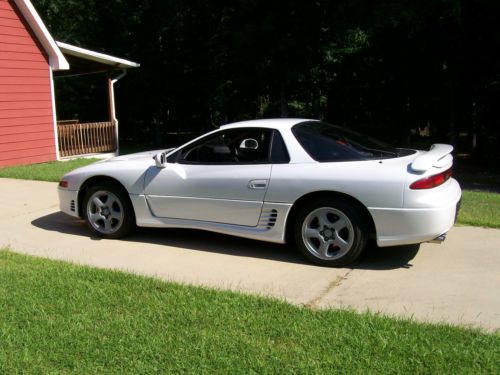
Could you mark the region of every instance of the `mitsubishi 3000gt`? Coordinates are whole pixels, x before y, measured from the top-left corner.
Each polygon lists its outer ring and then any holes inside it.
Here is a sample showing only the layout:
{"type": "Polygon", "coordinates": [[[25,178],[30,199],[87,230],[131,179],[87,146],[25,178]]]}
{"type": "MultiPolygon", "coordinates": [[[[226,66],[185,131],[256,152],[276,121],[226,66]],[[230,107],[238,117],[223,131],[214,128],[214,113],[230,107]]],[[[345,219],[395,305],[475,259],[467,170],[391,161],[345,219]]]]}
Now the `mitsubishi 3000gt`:
{"type": "Polygon", "coordinates": [[[106,238],[121,238],[137,227],[167,227],[200,229],[265,241],[294,244],[308,260],[327,266],[344,266],[356,260],[365,247],[368,240],[373,238],[380,247],[443,240],[447,231],[453,226],[461,195],[460,185],[452,177],[452,145],[435,144],[427,151],[390,147],[374,139],[346,129],[315,120],[295,119],[271,119],[249,121],[225,125],[174,149],[119,156],[77,169],[64,176],[59,185],[60,210],[72,216],[83,218],[93,234],[106,238]]]}

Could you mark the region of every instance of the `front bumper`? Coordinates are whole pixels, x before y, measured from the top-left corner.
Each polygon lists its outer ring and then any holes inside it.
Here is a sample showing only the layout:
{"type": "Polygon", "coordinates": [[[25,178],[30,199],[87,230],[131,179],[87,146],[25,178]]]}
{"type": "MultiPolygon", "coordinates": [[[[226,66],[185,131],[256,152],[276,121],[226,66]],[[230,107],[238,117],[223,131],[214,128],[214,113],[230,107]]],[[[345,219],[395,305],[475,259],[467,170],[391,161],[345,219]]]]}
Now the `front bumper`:
{"type": "Polygon", "coordinates": [[[61,211],[65,213],[74,217],[80,217],[78,210],[78,191],[69,190],[65,188],[58,187],[59,206],[61,211]]]}

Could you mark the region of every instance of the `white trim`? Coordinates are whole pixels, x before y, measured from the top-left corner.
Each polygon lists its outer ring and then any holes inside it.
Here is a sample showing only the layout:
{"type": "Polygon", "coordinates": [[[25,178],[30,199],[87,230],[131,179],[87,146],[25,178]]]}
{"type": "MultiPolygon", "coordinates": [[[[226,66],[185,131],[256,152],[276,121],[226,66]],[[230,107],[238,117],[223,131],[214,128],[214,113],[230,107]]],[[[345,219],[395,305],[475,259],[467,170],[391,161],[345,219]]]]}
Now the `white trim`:
{"type": "Polygon", "coordinates": [[[69,64],[60,50],[44,24],[42,20],[29,0],[13,0],[36,36],[38,40],[42,45],[44,49],[49,55],[49,64],[53,70],[69,70],[69,64]]]}
{"type": "Polygon", "coordinates": [[[51,68],[49,65],[50,82],[51,98],[52,104],[53,124],[54,134],[55,146],[56,156],[56,160],[60,160],[59,146],[58,141],[57,119],[56,111],[55,90],[53,77],[53,73],[51,68]]]}
{"type": "Polygon", "coordinates": [[[130,68],[135,68],[140,66],[140,64],[127,60],[109,55],[97,52],[72,45],[58,41],[56,41],[57,46],[59,47],[63,54],[71,56],[79,57],[84,59],[93,61],[121,69],[130,68]]]}

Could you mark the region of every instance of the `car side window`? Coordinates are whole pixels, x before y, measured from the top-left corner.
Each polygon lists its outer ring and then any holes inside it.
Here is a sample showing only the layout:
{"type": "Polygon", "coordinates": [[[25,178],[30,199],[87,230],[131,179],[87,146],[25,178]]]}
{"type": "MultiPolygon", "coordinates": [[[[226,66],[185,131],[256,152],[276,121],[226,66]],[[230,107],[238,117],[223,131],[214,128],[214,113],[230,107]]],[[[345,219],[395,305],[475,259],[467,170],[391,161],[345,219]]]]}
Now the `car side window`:
{"type": "Polygon", "coordinates": [[[274,129],[272,142],[271,159],[272,164],[284,164],[290,162],[290,157],[288,152],[284,141],[279,131],[274,129]]]}
{"type": "Polygon", "coordinates": [[[268,129],[254,128],[240,128],[221,131],[206,137],[197,142],[182,149],[177,159],[178,163],[197,164],[242,164],[269,163],[270,149],[272,134],[272,130],[268,129]]]}
{"type": "Polygon", "coordinates": [[[361,160],[364,158],[355,150],[349,147],[342,137],[331,136],[326,136],[315,128],[316,122],[309,126],[309,122],[297,125],[292,128],[293,133],[306,152],[315,160],[321,162],[346,161],[361,160]]]}

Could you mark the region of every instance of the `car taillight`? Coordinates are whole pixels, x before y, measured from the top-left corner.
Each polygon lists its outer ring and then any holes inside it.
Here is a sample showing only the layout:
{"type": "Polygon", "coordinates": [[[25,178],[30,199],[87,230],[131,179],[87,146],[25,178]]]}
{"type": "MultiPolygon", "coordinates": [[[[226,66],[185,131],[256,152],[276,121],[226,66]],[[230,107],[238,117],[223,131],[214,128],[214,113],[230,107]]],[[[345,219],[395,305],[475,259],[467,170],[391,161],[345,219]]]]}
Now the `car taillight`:
{"type": "Polygon", "coordinates": [[[444,183],[451,177],[452,173],[452,169],[451,168],[447,170],[438,174],[434,175],[418,180],[414,182],[410,185],[410,189],[428,189],[436,187],[444,183]]]}
{"type": "Polygon", "coordinates": [[[59,187],[66,188],[68,187],[68,181],[62,180],[59,183],[59,187]]]}

